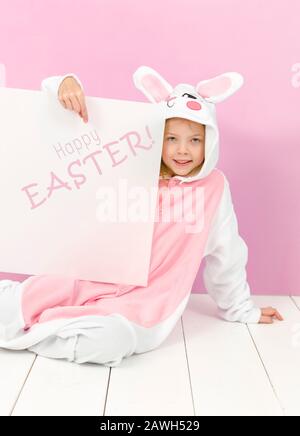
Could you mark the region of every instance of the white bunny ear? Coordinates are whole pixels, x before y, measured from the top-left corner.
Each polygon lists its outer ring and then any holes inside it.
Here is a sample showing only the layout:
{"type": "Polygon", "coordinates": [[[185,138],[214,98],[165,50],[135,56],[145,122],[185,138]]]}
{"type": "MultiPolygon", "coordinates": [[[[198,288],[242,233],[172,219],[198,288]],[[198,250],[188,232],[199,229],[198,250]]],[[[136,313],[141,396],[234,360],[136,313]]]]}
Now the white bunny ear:
{"type": "Polygon", "coordinates": [[[244,79],[242,75],[236,72],[228,72],[207,80],[201,81],[197,84],[195,88],[199,95],[206,99],[210,102],[214,103],[218,103],[226,99],[235,93],[244,83],[244,79]]]}
{"type": "Polygon", "coordinates": [[[0,64],[0,87],[5,87],[6,85],[6,69],[4,64],[0,64]]]}
{"type": "Polygon", "coordinates": [[[173,92],[173,87],[158,73],[153,69],[149,67],[145,66],[140,66],[133,75],[133,80],[136,88],[143,92],[146,97],[153,103],[159,102],[167,99],[167,97],[173,92]]]}

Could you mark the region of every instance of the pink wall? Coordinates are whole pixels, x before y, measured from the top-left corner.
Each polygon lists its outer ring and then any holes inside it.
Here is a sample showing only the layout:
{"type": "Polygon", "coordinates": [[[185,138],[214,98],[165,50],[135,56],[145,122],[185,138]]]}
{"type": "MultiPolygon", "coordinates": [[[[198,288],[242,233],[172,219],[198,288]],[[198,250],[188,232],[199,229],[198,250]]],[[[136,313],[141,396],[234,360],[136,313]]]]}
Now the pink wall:
{"type": "MultiPolygon", "coordinates": [[[[241,234],[247,242],[249,250],[248,279],[253,293],[270,294],[300,294],[300,208],[299,199],[300,173],[299,169],[300,151],[299,125],[300,117],[300,77],[291,68],[300,71],[300,23],[300,0],[204,0],[167,0],[161,1],[119,0],[1,0],[0,29],[0,62],[6,65],[8,87],[39,89],[41,80],[47,76],[75,72],[83,81],[87,95],[145,101],[144,97],[135,88],[132,82],[132,73],[141,64],[148,65],[156,69],[174,85],[180,82],[193,83],[227,71],[239,71],[245,76],[245,85],[233,98],[218,105],[219,122],[221,134],[221,153],[218,167],[226,173],[230,182],[241,234]]],[[[202,289],[201,266],[193,290],[202,289]]]]}

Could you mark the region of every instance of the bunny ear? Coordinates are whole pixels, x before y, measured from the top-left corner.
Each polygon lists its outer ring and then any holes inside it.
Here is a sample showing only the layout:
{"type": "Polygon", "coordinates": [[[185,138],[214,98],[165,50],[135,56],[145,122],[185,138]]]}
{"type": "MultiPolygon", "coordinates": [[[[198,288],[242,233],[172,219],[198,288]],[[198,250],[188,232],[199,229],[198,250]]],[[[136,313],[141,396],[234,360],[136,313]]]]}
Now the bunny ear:
{"type": "Polygon", "coordinates": [[[244,80],[242,75],[236,72],[227,72],[211,79],[202,81],[197,84],[195,88],[198,93],[199,94],[210,102],[214,103],[218,103],[226,99],[236,92],[243,84],[244,80]]]}
{"type": "Polygon", "coordinates": [[[6,69],[4,64],[0,64],[0,87],[5,87],[6,85],[6,69]]]}
{"type": "Polygon", "coordinates": [[[167,97],[173,92],[173,87],[161,76],[153,69],[149,67],[145,66],[140,66],[133,75],[133,80],[136,88],[143,92],[146,97],[153,103],[159,102],[167,99],[167,97]]]}

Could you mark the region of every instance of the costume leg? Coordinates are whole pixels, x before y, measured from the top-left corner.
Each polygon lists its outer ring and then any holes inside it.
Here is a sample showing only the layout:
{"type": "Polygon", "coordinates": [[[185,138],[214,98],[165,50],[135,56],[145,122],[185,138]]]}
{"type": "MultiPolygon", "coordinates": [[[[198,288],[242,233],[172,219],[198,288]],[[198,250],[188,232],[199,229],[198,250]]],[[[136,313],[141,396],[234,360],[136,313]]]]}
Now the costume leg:
{"type": "Polygon", "coordinates": [[[123,358],[131,356],[135,352],[136,346],[136,333],[128,320],[119,314],[114,314],[107,316],[103,316],[91,317],[96,320],[98,325],[90,327],[88,321],[85,328],[84,322],[80,322],[81,327],[77,328],[73,323],[64,327],[55,334],[28,348],[29,350],[46,357],[65,359],[69,361],[73,361],[79,364],[86,363],[93,363],[102,364],[105,366],[119,366],[123,358]]]}
{"type": "Polygon", "coordinates": [[[23,328],[25,324],[22,311],[21,304],[21,287],[22,283],[18,281],[10,280],[1,280],[0,283],[0,337],[8,339],[13,337],[20,332],[23,328]]]}
{"type": "MultiPolygon", "coordinates": [[[[122,359],[135,353],[137,340],[135,331],[129,320],[120,314],[115,313],[110,315],[102,316],[79,317],[75,319],[66,320],[65,324],[59,329],[26,349],[46,357],[66,359],[78,363],[97,363],[106,366],[117,366],[121,363],[122,359]]],[[[39,277],[39,285],[29,289],[27,300],[28,310],[23,313],[22,300],[23,283],[17,281],[7,280],[0,281],[0,338],[8,340],[24,333],[23,328],[39,318],[42,310],[47,308],[50,302],[52,306],[56,305],[70,304],[74,299],[74,282],[69,279],[63,280],[64,285],[60,294],[55,285],[53,289],[53,295],[48,297],[44,287],[40,287],[42,278],[44,281],[47,276],[39,277]],[[37,304],[33,297],[32,302],[29,297],[42,292],[44,296],[43,305],[37,304]],[[27,324],[25,319],[27,314],[27,324]]],[[[37,276],[33,276],[37,285],[37,276]]],[[[57,279],[51,277],[55,284],[57,279]]]]}
{"type": "Polygon", "coordinates": [[[85,314],[86,304],[90,303],[100,298],[110,298],[115,296],[117,288],[116,284],[98,282],[94,281],[80,280],[74,278],[61,275],[40,275],[30,277],[22,283],[22,308],[24,319],[26,324],[26,328],[30,328],[35,323],[49,321],[50,319],[59,318],[81,316],[85,314]],[[67,312],[70,315],[66,316],[67,312]]]}

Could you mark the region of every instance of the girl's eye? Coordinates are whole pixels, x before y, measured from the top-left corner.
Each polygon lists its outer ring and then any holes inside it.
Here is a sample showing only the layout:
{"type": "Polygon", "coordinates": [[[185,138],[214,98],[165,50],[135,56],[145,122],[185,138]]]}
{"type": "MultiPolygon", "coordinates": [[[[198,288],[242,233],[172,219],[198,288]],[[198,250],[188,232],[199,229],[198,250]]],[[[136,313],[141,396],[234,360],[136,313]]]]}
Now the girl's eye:
{"type": "MultiPolygon", "coordinates": [[[[200,139],[198,138],[194,138],[191,140],[200,142],[200,139]]],[[[168,140],[177,139],[175,137],[169,137],[167,138],[168,140]]]]}

